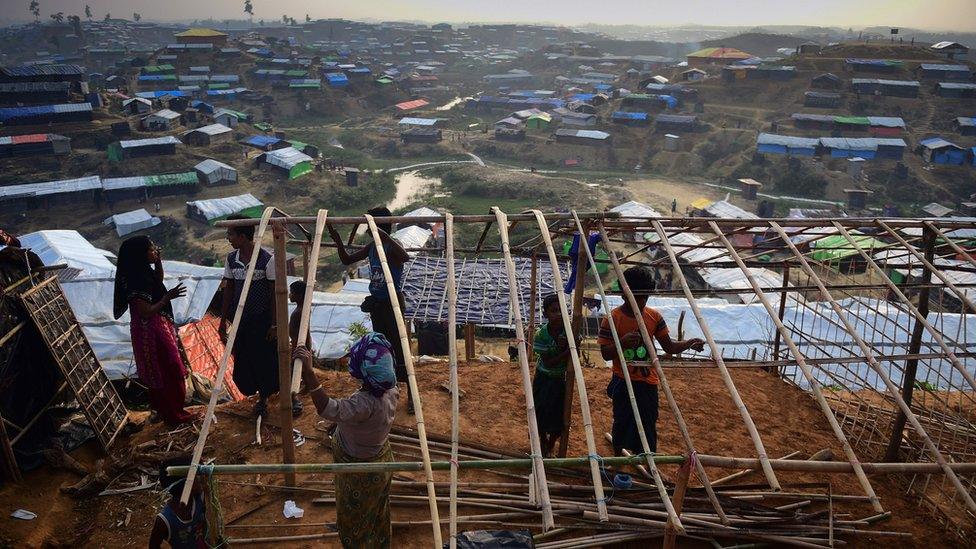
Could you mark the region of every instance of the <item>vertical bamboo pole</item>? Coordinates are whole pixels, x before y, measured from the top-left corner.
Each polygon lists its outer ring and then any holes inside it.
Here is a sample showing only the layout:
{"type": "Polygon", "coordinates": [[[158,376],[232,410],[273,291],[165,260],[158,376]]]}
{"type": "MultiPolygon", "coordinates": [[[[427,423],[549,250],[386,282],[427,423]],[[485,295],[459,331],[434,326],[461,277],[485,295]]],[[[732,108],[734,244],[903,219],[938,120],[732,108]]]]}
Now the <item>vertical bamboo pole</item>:
{"type": "Polygon", "coordinates": [[[530,364],[534,363],[535,359],[533,346],[536,327],[536,322],[538,298],[538,290],[537,286],[538,280],[537,266],[538,260],[534,249],[531,255],[530,284],[530,294],[527,345],[530,364]]]}
{"type": "MultiPolygon", "coordinates": [[[[583,426],[590,462],[591,476],[594,488],[598,512],[601,521],[608,521],[602,476],[592,424],[591,415],[582,368],[576,343],[576,335],[574,330],[567,342],[571,361],[580,403],[583,426]]],[[[539,210],[532,210],[539,226],[553,272],[553,280],[564,328],[572,330],[572,325],[580,320],[581,312],[570,317],[563,287],[563,280],[549,230],[544,217],[539,210]]],[[[577,274],[577,286],[581,286],[580,281],[584,279],[585,269],[580,269],[580,263],[584,268],[586,264],[579,260],[577,274]]],[[[580,234],[580,246],[586,246],[586,234],[580,234]]],[[[568,439],[568,425],[564,424],[564,440],[568,439]]],[[[565,399],[572,404],[572,397],[565,399]]],[[[583,259],[584,254],[580,253],[578,258],[583,259]]],[[[572,413],[568,408],[564,412],[572,413]]]]}
{"type": "Polygon", "coordinates": [[[966,294],[961,290],[938,269],[901,236],[883,221],[876,219],[875,224],[879,226],[898,241],[911,254],[921,261],[923,265],[945,284],[959,299],[969,311],[976,311],[976,307],[966,294]]]}
{"type": "Polygon", "coordinates": [[[464,328],[465,344],[465,357],[467,361],[472,361],[475,357],[475,325],[472,323],[467,323],[464,328]]]}
{"type": "MultiPolygon", "coordinates": [[[[674,490],[673,503],[675,510],[679,517],[683,507],[683,502],[688,485],[692,463],[697,458],[693,453],[679,468],[674,490]]],[[[674,549],[676,542],[677,532],[669,524],[666,529],[663,547],[666,549],[674,549]]]]}
{"type": "Polygon", "coordinates": [[[673,276],[681,286],[690,308],[696,318],[710,349],[713,360],[728,391],[741,416],[750,437],[756,449],[765,477],[774,491],[780,491],[780,485],[770,465],[764,445],[750,413],[736,388],[719,349],[711,333],[710,328],[702,315],[695,298],[684,276],[673,249],[668,241],[666,232],[659,221],[655,220],[652,223],[659,237],[660,242],[671,260],[673,276]]]}
{"type": "MultiPolygon", "coordinates": [[[[290,464],[295,462],[295,448],[294,444],[291,394],[292,380],[291,370],[292,362],[288,324],[288,278],[286,274],[287,267],[286,232],[283,224],[273,222],[274,254],[273,259],[275,263],[274,298],[278,358],[279,390],[278,397],[282,452],[282,463],[290,464]]],[[[296,484],[295,473],[284,473],[284,485],[292,487],[296,484]]]]}
{"type": "Polygon", "coordinates": [[[532,475],[536,483],[543,516],[543,529],[547,531],[554,527],[554,522],[547,481],[543,463],[541,445],[536,418],[530,370],[527,358],[526,342],[515,268],[510,248],[507,224],[507,216],[497,207],[491,207],[496,219],[501,240],[501,247],[508,277],[510,306],[514,315],[519,359],[526,402],[526,410],[531,452],[533,461],[532,475]]]}
{"type": "Polygon", "coordinates": [[[456,284],[454,262],[454,235],[453,214],[445,213],[445,240],[447,273],[448,323],[448,354],[450,373],[451,399],[451,478],[449,511],[450,515],[449,534],[450,549],[456,549],[457,541],[457,507],[459,432],[459,391],[456,334],[456,284]]]}
{"type": "MultiPolygon", "coordinates": [[[[627,387],[627,395],[630,399],[630,408],[634,415],[634,419],[637,426],[637,437],[640,441],[642,451],[647,460],[647,469],[661,498],[670,523],[675,525],[683,533],[684,529],[668,495],[668,491],[654,462],[651,446],[647,441],[647,434],[644,430],[644,423],[641,419],[640,413],[634,393],[634,386],[630,379],[630,370],[624,357],[624,350],[620,343],[620,336],[617,332],[617,327],[610,321],[610,331],[624,377],[624,383],[627,387]]],[[[607,304],[607,298],[599,272],[596,267],[596,261],[590,251],[590,247],[586,245],[586,250],[582,252],[581,257],[585,254],[598,289],[604,306],[607,304]]],[[[589,235],[577,215],[573,211],[573,219],[576,223],[576,227],[581,235],[589,235]]],[[[577,271],[576,276],[581,277],[586,273],[583,271],[577,271]]]]}
{"type": "MultiPolygon", "coordinates": [[[[929,301],[930,289],[927,285],[931,282],[931,272],[927,269],[923,269],[921,281],[925,285],[919,291],[918,297],[919,301],[918,312],[921,316],[916,319],[910,339],[908,351],[909,354],[917,354],[920,350],[924,328],[923,323],[929,312],[929,301]]],[[[905,415],[899,411],[894,420],[891,434],[884,458],[885,462],[896,462],[901,445],[906,421],[905,415]]],[[[902,397],[910,407],[912,402],[915,381],[917,373],[918,358],[907,359],[902,379],[902,397]]],[[[924,253],[927,260],[931,262],[934,257],[934,233],[926,226],[923,230],[924,253]]]]}
{"type": "Polygon", "coordinates": [[[398,294],[388,262],[382,239],[374,219],[370,214],[365,216],[383,272],[391,302],[394,316],[397,323],[404,360],[404,365],[407,373],[410,396],[415,406],[415,415],[421,454],[427,486],[427,490],[433,533],[433,544],[436,549],[442,549],[442,539],[436,493],[431,466],[431,462],[419,389],[417,384],[409,340],[406,335],[406,328],[402,312],[399,303],[398,294]]]}
{"type": "MultiPolygon", "coordinates": [[[[910,349],[915,339],[914,330],[927,330],[946,355],[950,362],[962,375],[974,390],[976,388],[976,379],[960,360],[946,342],[941,333],[927,320],[928,308],[928,298],[930,290],[928,286],[921,288],[919,293],[920,302],[918,307],[914,306],[911,301],[884,272],[853,238],[847,230],[837,222],[832,222],[841,235],[847,240],[866,262],[869,268],[878,274],[890,291],[896,295],[915,318],[917,322],[910,340],[910,349]],[[925,314],[921,312],[924,305],[925,314]],[[921,300],[923,294],[925,299],[921,300]]],[[[923,227],[923,234],[924,252],[923,259],[926,265],[931,265],[934,258],[935,234],[927,227],[923,227]]],[[[923,271],[923,282],[928,285],[931,281],[932,271],[926,267],[923,271]]],[[[922,334],[918,334],[919,342],[914,347],[915,351],[909,350],[909,354],[917,354],[920,348],[922,334]]],[[[914,383],[914,375],[917,365],[917,358],[912,369],[912,383],[914,383]]],[[[911,403],[910,396],[905,402],[911,403]]]]}
{"type": "Polygon", "coordinates": [[[959,255],[972,265],[976,267],[976,259],[974,259],[972,255],[955,243],[952,238],[944,233],[930,221],[924,221],[924,226],[934,232],[937,237],[942,239],[945,242],[959,255]]]}
{"type": "MultiPolygon", "coordinates": [[[[315,231],[310,254],[307,244],[303,246],[305,265],[304,275],[306,287],[305,293],[303,297],[302,312],[300,319],[299,329],[296,339],[297,345],[304,345],[308,338],[312,299],[317,275],[317,267],[321,246],[321,241],[327,218],[327,210],[319,209],[317,216],[315,231]]],[[[297,393],[301,382],[301,360],[295,360],[292,366],[291,386],[297,393]]],[[[313,348],[309,350],[314,352],[313,348]]]]}
{"type": "Polygon", "coordinates": [[[227,339],[219,368],[215,378],[214,386],[193,452],[186,482],[181,497],[181,503],[188,504],[198,465],[201,459],[207,437],[214,418],[214,411],[223,386],[224,378],[233,347],[236,340],[237,332],[256,266],[257,258],[268,222],[275,209],[270,206],[264,210],[255,235],[254,250],[249,261],[244,280],[241,295],[238,302],[230,332],[227,339]]]}
{"type": "MultiPolygon", "coordinates": [[[[785,315],[787,292],[789,287],[790,269],[789,265],[784,262],[784,266],[782,272],[782,290],[780,294],[779,306],[777,314],[778,318],[781,324],[785,315]]],[[[780,354],[781,334],[778,329],[775,335],[773,356],[773,360],[780,360],[780,354]]],[[[780,373],[780,369],[777,365],[773,370],[777,377],[780,373]]]]}
{"type": "Polygon", "coordinates": [[[835,436],[840,443],[849,462],[852,466],[856,477],[876,512],[884,512],[880,502],[861,466],[858,458],[825,397],[818,382],[804,356],[796,345],[784,323],[781,314],[774,314],[773,306],[765,294],[760,285],[739,255],[732,244],[724,235],[716,223],[712,222],[708,225],[712,232],[721,236],[721,241],[740,270],[744,275],[775,326],[778,334],[783,340],[804,376],[810,385],[812,393],[822,412],[835,436]]]}
{"type": "Polygon", "coordinates": [[[854,340],[860,349],[867,363],[884,383],[890,396],[905,415],[907,420],[919,435],[927,449],[944,472],[970,510],[976,513],[976,502],[962,484],[957,476],[950,468],[945,458],[931,439],[918,419],[901,396],[897,387],[877,361],[871,349],[860,336],[856,328],[850,322],[845,314],[843,309],[832,296],[816,273],[812,269],[804,256],[789,239],[786,233],[776,221],[769,221],[770,225],[781,237],[799,261],[799,265],[808,277],[817,285],[821,295],[826,299],[836,315],[844,325],[845,330],[854,340]]]}
{"type": "MultiPolygon", "coordinates": [[[[579,252],[576,264],[577,275],[573,292],[573,303],[572,332],[575,338],[579,338],[583,319],[582,311],[585,286],[585,255],[579,252]]],[[[574,394],[574,385],[576,381],[574,376],[567,376],[565,385],[563,431],[559,444],[559,457],[565,457],[567,453],[569,437],[572,421],[572,410],[574,394]]],[[[584,224],[584,232],[580,234],[580,247],[585,246],[588,232],[584,224]]],[[[562,294],[564,290],[560,282],[557,294],[562,294]]]]}
{"type": "MultiPolygon", "coordinates": [[[[650,352],[649,356],[659,379],[660,387],[663,391],[689,453],[695,453],[694,445],[686,423],[671,390],[665,373],[655,352],[650,352]]],[[[649,454],[649,446],[643,428],[623,350],[615,325],[611,321],[609,325],[614,342],[637,427],[643,451],[649,454]]],[[[599,226],[602,241],[620,285],[621,291],[632,309],[637,310],[637,304],[633,294],[623,274],[623,270],[601,222],[599,226]]],[[[712,487],[704,467],[696,460],[696,472],[704,487],[707,495],[722,523],[726,525],[730,523],[712,487]]],[[[607,302],[606,292],[598,272],[594,258],[587,247],[586,252],[604,307],[607,302]]],[[[645,345],[650,349],[655,349],[642,315],[636,315],[635,319],[645,345]]],[[[577,214],[573,211],[574,220],[579,231],[584,230],[577,214]]],[[[662,497],[666,510],[673,505],[666,494],[662,497]]],[[[654,461],[648,456],[648,466],[650,471],[656,471],[654,461]]],[[[683,533],[683,528],[678,521],[676,528],[683,533]]],[[[658,487],[660,493],[663,487],[661,482],[658,487]]]]}

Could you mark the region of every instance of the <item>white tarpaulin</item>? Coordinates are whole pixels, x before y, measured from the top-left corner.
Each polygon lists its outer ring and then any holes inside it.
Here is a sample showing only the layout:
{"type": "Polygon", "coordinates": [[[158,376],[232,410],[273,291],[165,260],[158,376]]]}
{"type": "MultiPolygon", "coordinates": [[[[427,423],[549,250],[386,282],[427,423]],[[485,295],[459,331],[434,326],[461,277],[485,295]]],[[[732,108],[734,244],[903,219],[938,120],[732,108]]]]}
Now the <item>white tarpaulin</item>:
{"type": "Polygon", "coordinates": [[[135,232],[159,225],[161,221],[158,217],[152,216],[146,209],[140,209],[132,211],[116,214],[105,220],[105,224],[109,226],[114,226],[119,237],[122,237],[135,232]]]}
{"type": "Polygon", "coordinates": [[[19,237],[22,247],[27,248],[39,256],[44,265],[52,265],[67,264],[67,268],[59,271],[59,280],[64,281],[81,275],[96,276],[114,273],[114,265],[107,259],[114,257],[113,253],[96,248],[87,241],[81,234],[74,230],[45,230],[23,235],[19,237]]]}

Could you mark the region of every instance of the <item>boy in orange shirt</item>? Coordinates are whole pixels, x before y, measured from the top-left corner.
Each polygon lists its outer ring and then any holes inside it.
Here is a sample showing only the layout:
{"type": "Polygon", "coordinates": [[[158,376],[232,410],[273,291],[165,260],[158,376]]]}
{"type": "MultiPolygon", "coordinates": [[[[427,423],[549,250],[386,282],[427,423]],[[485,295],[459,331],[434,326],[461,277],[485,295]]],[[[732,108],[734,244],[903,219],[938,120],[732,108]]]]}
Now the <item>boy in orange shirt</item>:
{"type": "MultiPolygon", "coordinates": [[[[624,304],[612,311],[609,318],[604,318],[601,322],[598,339],[603,359],[613,360],[612,377],[607,389],[608,396],[612,399],[613,413],[612,436],[615,455],[621,456],[625,448],[635,453],[643,452],[638,434],[637,425],[624,380],[622,367],[617,353],[609,323],[612,319],[623,348],[638,410],[651,452],[657,452],[656,422],[658,415],[658,375],[650,365],[634,367],[628,363],[635,361],[647,363],[651,362],[650,354],[657,350],[645,348],[634,313],[626,300],[624,304]]],[[[680,341],[671,340],[666,322],[657,310],[645,306],[650,292],[655,289],[653,274],[645,267],[635,266],[624,271],[624,277],[634,296],[648,331],[656,339],[665,353],[678,355],[690,348],[701,352],[705,342],[697,338],[680,341]]]]}

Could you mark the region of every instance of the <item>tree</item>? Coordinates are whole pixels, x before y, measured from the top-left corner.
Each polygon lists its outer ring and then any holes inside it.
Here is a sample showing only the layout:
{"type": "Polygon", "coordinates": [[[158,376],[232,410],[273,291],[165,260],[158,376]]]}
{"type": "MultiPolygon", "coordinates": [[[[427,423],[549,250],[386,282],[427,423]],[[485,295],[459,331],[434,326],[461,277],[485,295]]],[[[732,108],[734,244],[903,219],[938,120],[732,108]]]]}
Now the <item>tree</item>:
{"type": "Polygon", "coordinates": [[[263,27],[265,25],[265,21],[266,20],[262,19],[260,20],[259,21],[259,25],[263,27]]]}
{"type": "Polygon", "coordinates": [[[249,20],[253,23],[253,5],[251,0],[244,0],[244,9],[243,11],[249,15],[249,20]]]}
{"type": "Polygon", "coordinates": [[[38,0],[32,0],[29,5],[29,10],[34,16],[36,22],[39,22],[40,13],[40,9],[38,0]]]}
{"type": "Polygon", "coordinates": [[[49,17],[57,23],[63,23],[64,19],[64,12],[58,12],[54,14],[49,15],[51,16],[49,17]]]}
{"type": "Polygon", "coordinates": [[[282,23],[287,25],[289,20],[289,18],[287,15],[283,15],[282,18],[282,23]]]}
{"type": "Polygon", "coordinates": [[[91,22],[93,15],[92,11],[89,5],[85,4],[85,17],[91,22]]]}
{"type": "Polygon", "coordinates": [[[108,23],[111,19],[111,15],[110,13],[106,13],[104,17],[104,21],[108,23]]]}
{"type": "Polygon", "coordinates": [[[305,22],[308,23],[312,22],[311,21],[311,18],[309,14],[306,14],[305,18],[305,22]]]}
{"type": "Polygon", "coordinates": [[[141,19],[141,15],[138,13],[133,13],[133,19],[137,22],[139,22],[141,19]]]}

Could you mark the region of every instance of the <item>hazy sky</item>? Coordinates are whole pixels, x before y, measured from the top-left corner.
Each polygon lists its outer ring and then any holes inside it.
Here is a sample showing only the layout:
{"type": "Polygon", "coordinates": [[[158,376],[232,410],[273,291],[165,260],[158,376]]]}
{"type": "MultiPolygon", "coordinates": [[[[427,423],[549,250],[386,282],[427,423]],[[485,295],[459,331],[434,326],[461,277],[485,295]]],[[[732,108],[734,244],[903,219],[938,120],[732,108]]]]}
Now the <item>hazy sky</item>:
{"type": "MultiPolygon", "coordinates": [[[[491,21],[529,22],[671,25],[687,24],[722,25],[762,25],[781,24],[849,27],[880,26],[899,26],[941,30],[976,31],[976,0],[819,0],[815,1],[753,0],[672,0],[665,2],[654,0],[406,0],[323,1],[319,0],[253,0],[256,19],[276,20],[284,14],[302,21],[306,13],[315,18],[338,17],[356,19],[444,21],[453,22],[491,21]]],[[[108,11],[114,16],[131,17],[133,10],[141,13],[144,19],[242,18],[243,0],[87,0],[98,18],[108,11]]],[[[86,0],[39,0],[43,16],[60,11],[67,14],[83,12],[86,0]]],[[[5,17],[30,17],[26,10],[30,0],[0,0],[5,17]]]]}

